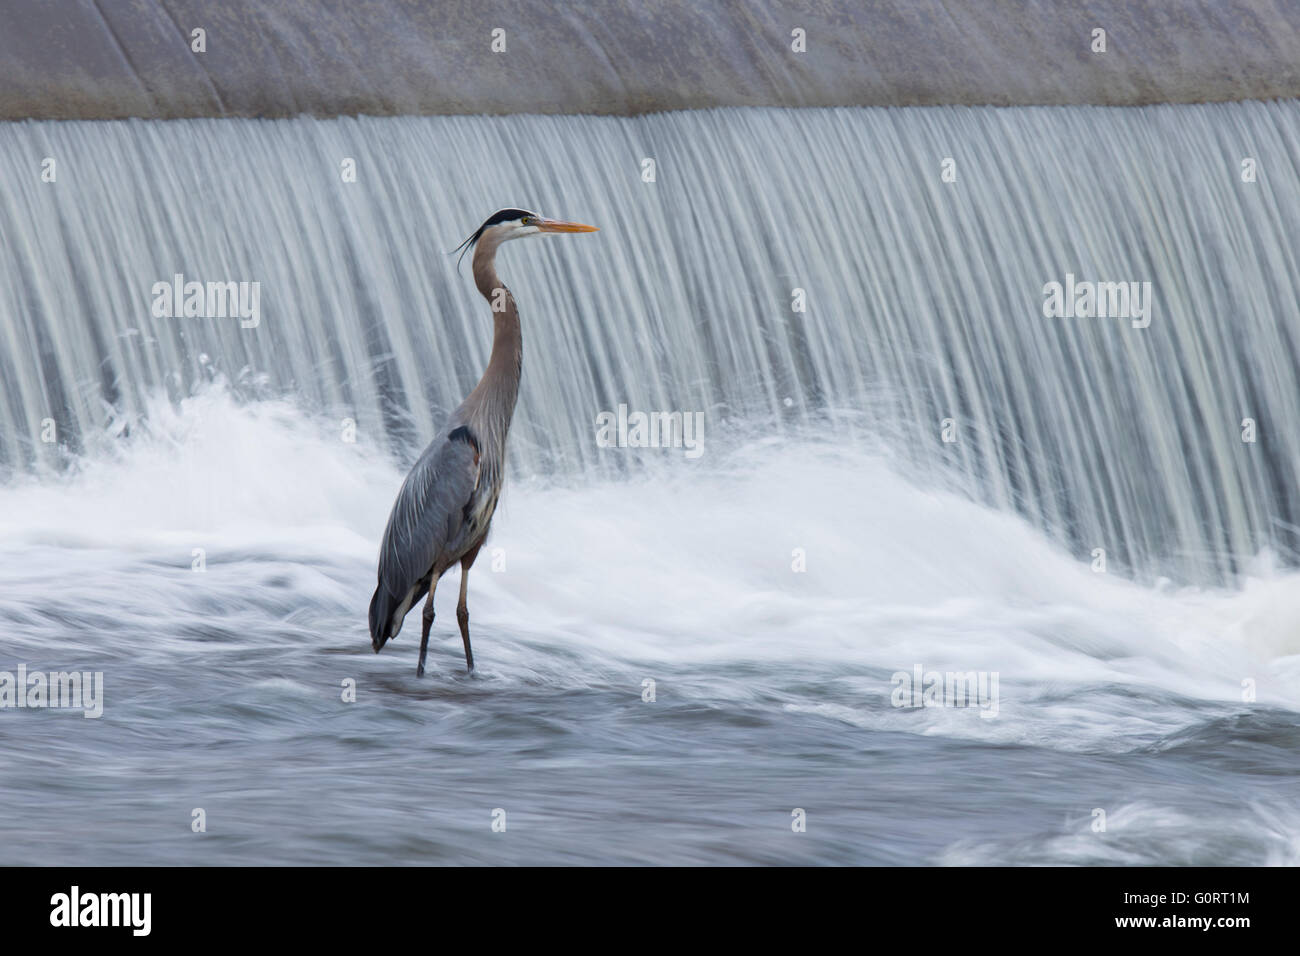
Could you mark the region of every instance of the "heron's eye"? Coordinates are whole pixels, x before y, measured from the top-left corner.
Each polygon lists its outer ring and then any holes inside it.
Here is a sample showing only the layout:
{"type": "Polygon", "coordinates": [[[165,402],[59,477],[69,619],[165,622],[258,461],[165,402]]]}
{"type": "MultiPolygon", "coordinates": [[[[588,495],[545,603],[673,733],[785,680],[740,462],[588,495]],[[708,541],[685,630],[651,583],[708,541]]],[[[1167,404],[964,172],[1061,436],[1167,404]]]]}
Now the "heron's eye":
{"type": "Polygon", "coordinates": [[[535,222],[534,218],[529,216],[521,217],[521,223],[524,225],[531,225],[535,222]]]}

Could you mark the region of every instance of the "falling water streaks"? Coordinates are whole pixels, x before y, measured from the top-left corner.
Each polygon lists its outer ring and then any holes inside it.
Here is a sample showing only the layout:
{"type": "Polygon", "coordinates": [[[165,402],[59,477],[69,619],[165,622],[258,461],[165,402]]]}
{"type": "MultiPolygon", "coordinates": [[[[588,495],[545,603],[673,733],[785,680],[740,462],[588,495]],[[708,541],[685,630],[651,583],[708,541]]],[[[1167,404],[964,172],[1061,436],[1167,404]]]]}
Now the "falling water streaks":
{"type": "Polygon", "coordinates": [[[1227,581],[1263,547],[1294,553],[1300,516],[1300,384],[1297,380],[1298,102],[1132,108],[723,110],[628,117],[553,116],[35,123],[0,125],[0,468],[49,468],[105,430],[137,419],[156,390],[183,394],[216,373],[257,395],[286,394],[323,416],[349,419],[405,461],[431,435],[483,366],[491,336],[470,283],[444,254],[488,211],[509,202],[600,223],[603,242],[572,250],[562,263],[543,245],[506,254],[500,272],[519,291],[527,362],[513,458],[515,472],[614,474],[629,462],[595,443],[596,415],[619,406],[703,412],[712,435],[729,422],[779,430],[831,429],[841,440],[888,439],[902,467],[1024,516],[1083,555],[1104,548],[1115,570],[1206,583],[1227,581]],[[260,282],[262,321],[254,330],[231,318],[154,316],[150,289],[178,273],[199,281],[260,282]],[[1045,317],[1043,287],[1070,275],[1082,281],[1151,283],[1151,326],[1137,329],[1122,317],[1045,317]],[[56,182],[40,179],[44,158],[56,159],[56,182]],[[1254,160],[1255,181],[1243,180],[1243,160],[1254,160]]]}

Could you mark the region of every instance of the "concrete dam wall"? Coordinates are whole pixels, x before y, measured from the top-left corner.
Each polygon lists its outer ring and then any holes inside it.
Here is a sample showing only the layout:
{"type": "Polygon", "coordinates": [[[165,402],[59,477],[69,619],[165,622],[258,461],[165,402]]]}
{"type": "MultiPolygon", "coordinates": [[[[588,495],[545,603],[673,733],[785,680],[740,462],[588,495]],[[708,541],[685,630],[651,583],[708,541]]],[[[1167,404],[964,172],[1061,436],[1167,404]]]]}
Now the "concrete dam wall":
{"type": "Polygon", "coordinates": [[[872,0],[856,3],[821,0],[439,0],[60,0],[4,0],[0,30],[0,119],[72,119],[375,114],[586,113],[629,115],[666,110],[728,106],[1138,104],[1300,97],[1300,4],[1287,0],[872,0]]]}

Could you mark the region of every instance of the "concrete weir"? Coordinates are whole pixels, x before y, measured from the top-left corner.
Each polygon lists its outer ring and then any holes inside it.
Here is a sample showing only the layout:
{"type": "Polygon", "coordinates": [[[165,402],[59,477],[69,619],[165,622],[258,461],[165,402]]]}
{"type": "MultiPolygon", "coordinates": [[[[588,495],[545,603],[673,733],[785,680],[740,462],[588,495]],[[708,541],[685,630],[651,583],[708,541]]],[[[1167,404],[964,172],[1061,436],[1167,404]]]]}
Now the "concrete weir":
{"type": "Polygon", "coordinates": [[[543,3],[536,0],[221,0],[61,0],[7,0],[0,30],[0,119],[73,119],[374,114],[587,113],[628,115],[666,110],[726,106],[1136,104],[1300,97],[1300,5],[1288,0],[887,0],[847,3],[820,0],[591,0],[543,3]],[[1097,51],[1096,30],[1105,30],[1105,51],[1097,51]]]}

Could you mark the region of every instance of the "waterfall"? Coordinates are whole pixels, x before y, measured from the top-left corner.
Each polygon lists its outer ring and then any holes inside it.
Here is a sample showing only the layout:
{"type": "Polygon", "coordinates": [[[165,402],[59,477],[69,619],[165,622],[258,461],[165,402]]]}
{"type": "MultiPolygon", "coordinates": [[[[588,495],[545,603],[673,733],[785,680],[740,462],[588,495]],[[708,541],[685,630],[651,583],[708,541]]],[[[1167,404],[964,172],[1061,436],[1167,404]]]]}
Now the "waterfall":
{"type": "Polygon", "coordinates": [[[1128,108],[729,109],[636,117],[540,116],[17,123],[0,125],[0,464],[14,477],[53,468],[143,426],[148,399],[163,390],[175,400],[218,378],[245,400],[289,396],[323,421],[354,422],[359,434],[409,461],[478,378],[490,349],[490,313],[450,251],[492,210],[510,204],[600,225],[600,234],[511,243],[498,260],[525,324],[525,373],[510,449],[515,473],[577,476],[627,467],[594,440],[596,415],[617,408],[702,412],[715,443],[731,428],[848,442],[882,441],[914,480],[958,485],[982,503],[1021,514],[1084,557],[1103,547],[1113,568],[1140,577],[1222,583],[1264,547],[1293,555],[1300,518],[1300,389],[1297,384],[1300,102],[1128,108]],[[1122,317],[1045,316],[1046,285],[1074,281],[1149,284],[1149,326],[1122,317]],[[159,317],[156,286],[183,281],[259,283],[257,326],[236,317],[159,317]]]}

